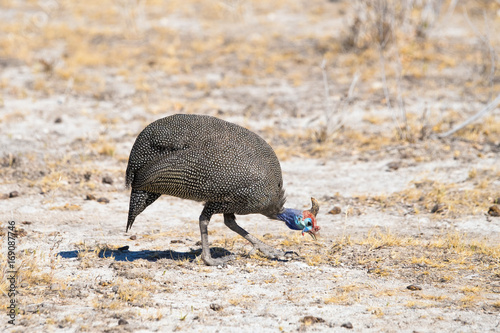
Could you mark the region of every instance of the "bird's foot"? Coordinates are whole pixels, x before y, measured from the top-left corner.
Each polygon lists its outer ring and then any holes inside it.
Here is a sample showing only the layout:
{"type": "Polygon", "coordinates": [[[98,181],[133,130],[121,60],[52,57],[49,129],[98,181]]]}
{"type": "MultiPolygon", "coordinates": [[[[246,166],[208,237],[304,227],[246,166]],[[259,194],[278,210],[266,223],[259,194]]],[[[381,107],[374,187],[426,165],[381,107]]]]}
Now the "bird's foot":
{"type": "Polygon", "coordinates": [[[236,259],[236,255],[229,255],[222,257],[218,258],[214,258],[209,255],[210,256],[203,256],[202,254],[202,259],[205,264],[209,266],[226,266],[227,262],[231,261],[235,259],[236,259]]]}
{"type": "Polygon", "coordinates": [[[250,255],[254,254],[257,250],[261,253],[266,257],[270,259],[287,260],[292,259],[294,254],[297,255],[295,252],[289,252],[291,251],[285,252],[283,251],[264,244],[260,244],[255,246],[254,247],[250,252],[250,255]]]}

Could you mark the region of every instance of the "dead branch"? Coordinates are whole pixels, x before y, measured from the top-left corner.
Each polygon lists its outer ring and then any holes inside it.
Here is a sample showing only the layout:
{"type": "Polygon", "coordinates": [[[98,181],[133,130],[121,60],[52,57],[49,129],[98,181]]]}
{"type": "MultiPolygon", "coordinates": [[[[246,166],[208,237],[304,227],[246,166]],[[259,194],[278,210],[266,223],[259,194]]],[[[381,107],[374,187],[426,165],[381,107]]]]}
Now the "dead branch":
{"type": "Polygon", "coordinates": [[[500,103],[500,93],[497,97],[484,108],[480,111],[459,125],[452,129],[442,134],[437,135],[439,138],[443,138],[448,136],[467,126],[496,108],[500,103]]]}

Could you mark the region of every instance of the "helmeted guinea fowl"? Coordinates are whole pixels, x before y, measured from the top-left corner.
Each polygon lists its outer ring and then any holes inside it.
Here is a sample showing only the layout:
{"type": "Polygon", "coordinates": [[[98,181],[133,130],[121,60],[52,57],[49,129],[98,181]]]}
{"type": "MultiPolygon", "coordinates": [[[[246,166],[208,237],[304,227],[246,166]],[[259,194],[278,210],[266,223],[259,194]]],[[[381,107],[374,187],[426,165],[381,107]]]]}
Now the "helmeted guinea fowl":
{"type": "Polygon", "coordinates": [[[259,213],[271,219],[284,221],[289,228],[309,233],[314,237],[320,227],[316,225],[316,215],[320,207],[315,199],[311,197],[312,209],[303,211],[294,209],[284,208],[285,198],[280,164],[273,150],[264,140],[254,133],[238,125],[211,116],[178,114],[159,119],[147,126],[138,136],[132,148],[126,172],[126,185],[132,187],[126,232],[130,228],[139,214],[163,194],[206,203],[199,219],[202,248],[202,258],[207,265],[218,265],[230,258],[212,258],[210,253],[207,228],[212,215],[223,213],[225,225],[249,241],[257,249],[267,256],[273,258],[280,257],[285,253],[274,249],[248,233],[235,222],[235,214],[250,214],[259,213]]]}

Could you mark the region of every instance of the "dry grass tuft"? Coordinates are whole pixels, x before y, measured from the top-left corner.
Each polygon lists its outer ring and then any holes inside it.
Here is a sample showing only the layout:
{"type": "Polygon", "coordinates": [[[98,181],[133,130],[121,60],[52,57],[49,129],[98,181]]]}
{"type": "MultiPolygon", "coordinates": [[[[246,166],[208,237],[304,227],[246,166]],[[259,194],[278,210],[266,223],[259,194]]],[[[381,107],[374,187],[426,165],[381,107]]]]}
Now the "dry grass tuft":
{"type": "Polygon", "coordinates": [[[358,292],[360,289],[360,287],[355,285],[348,285],[335,288],[333,295],[323,300],[325,304],[328,304],[350,305],[359,300],[360,296],[358,292]]]}

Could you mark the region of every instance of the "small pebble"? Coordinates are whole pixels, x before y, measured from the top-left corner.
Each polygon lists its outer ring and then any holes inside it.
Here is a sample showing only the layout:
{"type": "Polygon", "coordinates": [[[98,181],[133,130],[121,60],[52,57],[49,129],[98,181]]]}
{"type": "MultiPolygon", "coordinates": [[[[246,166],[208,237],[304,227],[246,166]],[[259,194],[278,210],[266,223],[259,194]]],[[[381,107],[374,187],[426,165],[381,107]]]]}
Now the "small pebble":
{"type": "Polygon", "coordinates": [[[422,290],[422,287],[417,285],[411,285],[407,286],[407,289],[414,291],[418,290],[422,290]]]}
{"type": "Polygon", "coordinates": [[[118,324],[119,325],[127,325],[129,324],[126,320],[122,319],[119,319],[118,324]]]}
{"type": "Polygon", "coordinates": [[[96,197],[92,194],[87,194],[86,197],[85,201],[86,200],[96,200],[96,197]]]}
{"type": "Polygon", "coordinates": [[[17,196],[19,196],[19,192],[17,191],[13,191],[9,193],[9,198],[19,197],[17,196]]]}
{"type": "Polygon", "coordinates": [[[116,285],[112,287],[112,291],[115,293],[118,293],[119,289],[119,287],[120,286],[116,285]]]}
{"type": "Polygon", "coordinates": [[[131,240],[136,240],[137,238],[137,236],[135,235],[133,235],[128,238],[131,240]]]}
{"type": "Polygon", "coordinates": [[[21,223],[26,225],[30,225],[33,223],[30,221],[23,221],[21,223]]]}
{"type": "Polygon", "coordinates": [[[57,117],[54,121],[54,123],[62,123],[62,118],[61,117],[57,117]]]}
{"type": "Polygon", "coordinates": [[[488,213],[489,215],[495,217],[499,217],[500,215],[500,207],[496,205],[494,205],[489,208],[488,213]]]}
{"type": "Polygon", "coordinates": [[[211,303],[213,304],[210,304],[210,309],[214,311],[221,311],[223,308],[224,307],[220,305],[215,303],[211,303]]]}
{"type": "Polygon", "coordinates": [[[401,165],[401,163],[399,162],[391,162],[387,164],[388,169],[394,171],[399,169],[401,165]]]}
{"type": "Polygon", "coordinates": [[[352,323],[351,322],[347,322],[343,324],[340,326],[347,329],[352,329],[353,327],[352,323]]]}
{"type": "Polygon", "coordinates": [[[341,208],[337,206],[333,207],[328,213],[328,214],[337,215],[335,214],[340,214],[341,212],[341,208]]]}
{"type": "Polygon", "coordinates": [[[174,244],[178,243],[182,244],[185,242],[181,240],[171,240],[171,243],[174,244]]]}
{"type": "Polygon", "coordinates": [[[113,180],[110,176],[106,176],[102,178],[102,182],[106,184],[111,184],[109,185],[113,184],[113,180]]]}
{"type": "Polygon", "coordinates": [[[109,199],[108,199],[104,197],[99,197],[101,198],[97,199],[97,202],[101,203],[105,203],[105,204],[109,203],[109,199]]]}
{"type": "Polygon", "coordinates": [[[309,325],[317,323],[321,323],[325,322],[325,320],[319,317],[309,316],[304,316],[300,321],[305,325],[309,325]]]}
{"type": "Polygon", "coordinates": [[[435,204],[431,210],[431,213],[439,213],[443,212],[443,205],[439,204],[435,204]]]}

